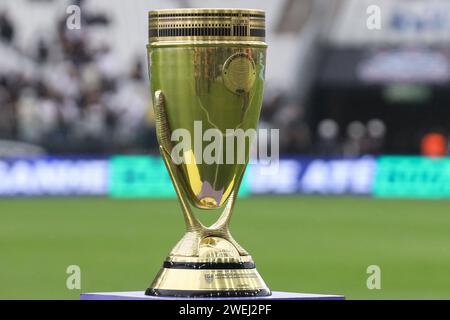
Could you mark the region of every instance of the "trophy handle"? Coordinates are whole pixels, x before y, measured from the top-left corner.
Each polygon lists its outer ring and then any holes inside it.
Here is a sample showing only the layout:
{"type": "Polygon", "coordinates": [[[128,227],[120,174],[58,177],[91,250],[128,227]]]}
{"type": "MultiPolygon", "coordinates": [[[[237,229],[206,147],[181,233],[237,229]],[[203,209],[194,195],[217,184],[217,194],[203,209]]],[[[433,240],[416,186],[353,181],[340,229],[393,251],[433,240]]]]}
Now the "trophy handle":
{"type": "Polygon", "coordinates": [[[187,198],[179,184],[179,177],[176,172],[176,169],[171,160],[170,151],[172,147],[170,137],[170,130],[165,109],[165,98],[162,90],[155,91],[155,118],[157,138],[160,145],[160,152],[173,184],[182,209],[186,227],[188,232],[201,229],[202,226],[200,222],[193,213],[189,205],[185,199],[187,198]]]}
{"type": "Polygon", "coordinates": [[[173,166],[170,160],[170,156],[166,150],[160,145],[160,151],[162,155],[163,159],[172,181],[179,201],[182,209],[187,231],[189,232],[198,230],[202,228],[202,224],[195,216],[191,208],[188,203],[185,199],[186,199],[185,195],[182,189],[179,185],[176,178],[175,179],[175,174],[173,166]]]}
{"type": "Polygon", "coordinates": [[[180,177],[177,173],[177,169],[171,160],[170,151],[172,149],[170,137],[170,130],[165,109],[165,98],[162,90],[155,91],[155,114],[156,130],[161,154],[173,184],[182,210],[187,232],[175,247],[170,254],[175,256],[179,255],[184,256],[198,256],[201,243],[206,237],[217,237],[225,239],[233,245],[241,256],[245,256],[249,253],[239,245],[230,234],[229,226],[238,191],[240,187],[244,173],[242,173],[229,198],[227,204],[219,218],[214,224],[209,227],[205,227],[197,218],[194,214],[189,204],[186,200],[187,196],[179,183],[180,177]]]}

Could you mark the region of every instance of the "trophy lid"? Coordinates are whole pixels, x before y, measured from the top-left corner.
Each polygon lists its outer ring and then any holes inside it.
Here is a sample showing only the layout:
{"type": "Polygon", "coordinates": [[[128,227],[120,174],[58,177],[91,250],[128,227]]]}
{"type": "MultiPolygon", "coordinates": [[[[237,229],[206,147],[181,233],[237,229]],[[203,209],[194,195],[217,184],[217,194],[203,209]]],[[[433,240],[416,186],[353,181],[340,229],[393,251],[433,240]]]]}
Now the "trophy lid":
{"type": "Polygon", "coordinates": [[[149,42],[151,42],[204,41],[265,41],[265,12],[261,10],[247,9],[164,9],[164,10],[149,11],[149,42]]]}

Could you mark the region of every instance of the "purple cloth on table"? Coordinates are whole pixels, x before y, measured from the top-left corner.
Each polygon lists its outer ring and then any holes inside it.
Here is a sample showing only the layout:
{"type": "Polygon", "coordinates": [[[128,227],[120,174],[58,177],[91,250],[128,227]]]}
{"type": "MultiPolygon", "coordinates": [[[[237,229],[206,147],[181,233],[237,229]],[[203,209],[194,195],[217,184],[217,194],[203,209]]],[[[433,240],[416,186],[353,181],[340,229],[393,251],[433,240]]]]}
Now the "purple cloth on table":
{"type": "Polygon", "coordinates": [[[84,293],[80,295],[80,300],[151,300],[155,301],[162,300],[343,300],[346,298],[341,295],[327,295],[319,294],[297,293],[273,291],[271,296],[261,297],[231,297],[223,298],[225,297],[217,298],[184,298],[164,297],[146,296],[143,291],[132,291],[128,292],[114,292],[92,293],[84,293]]]}

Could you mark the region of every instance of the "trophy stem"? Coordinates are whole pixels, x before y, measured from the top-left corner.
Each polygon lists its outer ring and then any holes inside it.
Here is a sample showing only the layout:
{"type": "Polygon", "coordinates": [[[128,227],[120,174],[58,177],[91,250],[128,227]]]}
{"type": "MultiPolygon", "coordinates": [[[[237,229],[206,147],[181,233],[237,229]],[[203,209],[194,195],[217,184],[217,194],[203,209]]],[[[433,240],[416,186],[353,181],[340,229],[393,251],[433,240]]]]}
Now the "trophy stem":
{"type": "Polygon", "coordinates": [[[223,212],[220,216],[218,220],[209,228],[213,229],[224,229],[222,228],[228,229],[229,227],[230,222],[235,202],[237,190],[238,190],[240,185],[240,180],[239,182],[236,186],[236,189],[232,192],[225,208],[223,212]]]}

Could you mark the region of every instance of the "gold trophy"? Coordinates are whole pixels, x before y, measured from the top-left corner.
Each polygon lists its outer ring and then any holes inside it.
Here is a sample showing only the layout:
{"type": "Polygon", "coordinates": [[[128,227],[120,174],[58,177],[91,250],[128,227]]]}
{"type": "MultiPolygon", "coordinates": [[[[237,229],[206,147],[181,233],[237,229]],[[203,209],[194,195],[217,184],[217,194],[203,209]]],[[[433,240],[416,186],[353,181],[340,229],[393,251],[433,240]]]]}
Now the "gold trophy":
{"type": "Polygon", "coordinates": [[[189,297],[267,296],[272,294],[257,271],[250,255],[232,237],[229,230],[229,223],[240,184],[249,159],[250,147],[249,140],[243,145],[244,161],[225,161],[212,164],[201,160],[208,142],[203,141],[195,147],[182,151],[180,157],[183,161],[174,161],[173,152],[176,144],[172,136],[175,130],[182,129],[195,136],[200,122],[203,130],[214,129],[224,133],[221,152],[222,159],[238,159],[239,150],[237,143],[232,151],[225,148],[228,129],[255,130],[258,123],[263,94],[266,52],[265,33],[265,12],[258,10],[230,9],[169,9],[149,12],[149,41],[148,50],[150,81],[156,120],[156,130],[161,153],[175,188],[183,213],[186,226],[186,234],[171,251],[155,279],[146,291],[146,295],[189,297]],[[216,223],[206,228],[196,216],[193,207],[206,211],[224,208],[216,223]]]}

